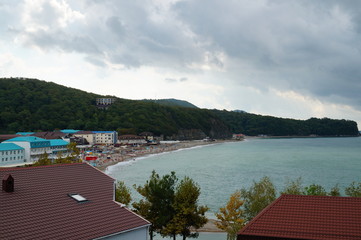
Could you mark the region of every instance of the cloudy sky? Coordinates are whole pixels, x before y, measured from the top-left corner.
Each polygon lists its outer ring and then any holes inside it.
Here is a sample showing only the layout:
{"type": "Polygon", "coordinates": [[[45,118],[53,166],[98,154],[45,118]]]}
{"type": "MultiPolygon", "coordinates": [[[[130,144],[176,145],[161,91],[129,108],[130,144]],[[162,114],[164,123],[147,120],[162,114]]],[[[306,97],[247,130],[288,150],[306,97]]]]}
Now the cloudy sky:
{"type": "Polygon", "coordinates": [[[306,120],[311,117],[324,117],[356,120],[361,130],[361,1],[357,0],[256,0],[70,0],[0,0],[0,77],[27,77],[36,78],[95,93],[131,99],[145,99],[176,98],[188,101],[202,108],[213,108],[230,110],[239,109],[254,113],[306,120]]]}

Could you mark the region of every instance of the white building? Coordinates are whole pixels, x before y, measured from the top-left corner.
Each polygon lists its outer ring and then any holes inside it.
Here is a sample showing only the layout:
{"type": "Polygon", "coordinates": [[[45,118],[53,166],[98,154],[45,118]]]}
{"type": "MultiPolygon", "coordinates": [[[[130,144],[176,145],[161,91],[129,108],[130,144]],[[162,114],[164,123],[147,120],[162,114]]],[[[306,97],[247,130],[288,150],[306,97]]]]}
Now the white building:
{"type": "Polygon", "coordinates": [[[42,154],[46,153],[51,154],[52,152],[49,140],[31,136],[26,136],[22,137],[18,137],[7,140],[2,143],[13,143],[21,147],[25,150],[25,157],[24,162],[29,163],[33,163],[37,161],[40,157],[42,154]]]}
{"type": "Polygon", "coordinates": [[[15,166],[19,164],[23,164],[25,160],[25,149],[13,143],[1,143],[0,146],[0,167],[5,167],[3,166],[10,167],[15,166]]]}
{"type": "Polygon", "coordinates": [[[117,132],[115,131],[93,131],[93,132],[95,135],[95,140],[94,144],[104,144],[109,145],[118,143],[117,142],[117,132]]]}

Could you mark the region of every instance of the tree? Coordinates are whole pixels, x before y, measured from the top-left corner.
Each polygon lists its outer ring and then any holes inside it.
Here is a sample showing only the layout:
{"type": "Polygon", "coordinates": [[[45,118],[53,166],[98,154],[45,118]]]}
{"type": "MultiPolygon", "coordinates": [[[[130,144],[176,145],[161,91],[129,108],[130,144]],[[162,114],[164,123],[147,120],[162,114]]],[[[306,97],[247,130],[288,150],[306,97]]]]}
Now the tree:
{"type": "Polygon", "coordinates": [[[116,185],[115,194],[115,201],[119,202],[128,206],[132,199],[131,197],[130,190],[125,184],[123,181],[118,181],[116,185]]]}
{"type": "Polygon", "coordinates": [[[241,199],[241,193],[242,192],[238,191],[231,195],[229,200],[226,206],[220,208],[218,213],[216,213],[216,217],[220,220],[220,222],[216,222],[216,226],[222,230],[226,231],[227,233],[227,240],[235,240],[237,236],[238,231],[241,229],[244,224],[242,207],[243,203],[241,199]]]}
{"type": "Polygon", "coordinates": [[[341,196],[340,190],[338,184],[335,185],[335,186],[331,188],[330,192],[327,194],[330,196],[341,196]]]}
{"type": "Polygon", "coordinates": [[[175,239],[177,234],[182,235],[184,240],[188,237],[194,238],[198,238],[198,233],[191,233],[191,228],[196,230],[206,224],[208,220],[205,216],[205,214],[209,207],[203,206],[198,206],[198,198],[200,194],[200,188],[190,177],[185,177],[180,183],[177,187],[174,198],[174,202],[173,206],[175,214],[174,216],[161,232],[162,236],[173,236],[173,239],[175,239]]]}
{"type": "Polygon", "coordinates": [[[162,178],[153,170],[152,174],[149,179],[144,186],[134,186],[138,193],[142,195],[144,199],[142,199],[138,202],[133,203],[133,206],[136,212],[144,217],[151,222],[150,230],[149,232],[151,240],[152,240],[155,232],[159,232],[165,227],[168,222],[170,222],[175,214],[173,206],[175,190],[177,179],[175,175],[175,172],[171,172],[171,174],[164,175],[162,178]]]}
{"type": "Polygon", "coordinates": [[[33,165],[34,166],[38,166],[51,165],[52,163],[48,156],[49,156],[48,153],[44,152],[40,157],[33,165]]]}
{"type": "Polygon", "coordinates": [[[77,147],[77,144],[74,142],[72,142],[68,144],[67,147],[69,153],[68,158],[74,162],[78,162],[79,161],[79,157],[80,151],[77,147]]]}
{"type": "Polygon", "coordinates": [[[300,176],[299,178],[298,178],[294,180],[287,180],[286,185],[282,191],[281,190],[281,194],[286,194],[301,195],[303,194],[302,179],[300,176]]]}
{"type": "Polygon", "coordinates": [[[309,186],[305,187],[304,191],[304,195],[308,195],[321,196],[326,196],[327,194],[326,190],[320,185],[316,184],[312,184],[309,186]]]}
{"type": "Polygon", "coordinates": [[[254,181],[252,186],[248,190],[243,188],[240,190],[242,199],[244,200],[244,216],[246,221],[250,221],[254,217],[267,206],[275,200],[276,196],[276,191],[275,187],[271,181],[269,177],[265,176],[258,182],[254,181]]]}
{"type": "Polygon", "coordinates": [[[361,197],[361,182],[360,182],[357,184],[356,182],[352,182],[349,187],[345,188],[345,192],[347,196],[354,197],[361,197]]]}

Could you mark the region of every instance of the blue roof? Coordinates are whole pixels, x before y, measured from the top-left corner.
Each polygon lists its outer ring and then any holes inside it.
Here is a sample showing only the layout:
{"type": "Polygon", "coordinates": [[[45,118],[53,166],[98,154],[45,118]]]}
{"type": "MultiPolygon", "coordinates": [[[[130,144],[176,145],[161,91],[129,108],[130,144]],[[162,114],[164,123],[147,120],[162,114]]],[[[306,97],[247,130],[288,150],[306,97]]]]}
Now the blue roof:
{"type": "Polygon", "coordinates": [[[15,134],[20,135],[31,135],[35,133],[33,132],[18,132],[15,134]]]}
{"type": "Polygon", "coordinates": [[[25,136],[21,137],[17,137],[10,139],[9,139],[4,142],[11,142],[15,141],[20,142],[33,142],[44,141],[48,141],[48,140],[41,138],[33,136],[25,136]]]}
{"type": "Polygon", "coordinates": [[[70,143],[61,139],[50,139],[52,140],[48,140],[50,141],[50,145],[51,147],[54,146],[66,146],[70,143]]]}
{"type": "Polygon", "coordinates": [[[68,129],[59,130],[61,131],[61,132],[69,134],[72,134],[80,131],[81,130],[68,129]]]}
{"type": "Polygon", "coordinates": [[[50,141],[42,138],[31,136],[25,136],[23,137],[18,137],[14,138],[4,141],[5,142],[29,142],[32,149],[33,148],[37,148],[50,147],[50,141]]]}
{"type": "Polygon", "coordinates": [[[93,133],[113,133],[116,131],[93,131],[93,133]]]}
{"type": "Polygon", "coordinates": [[[13,150],[23,150],[25,149],[13,143],[1,143],[0,146],[0,151],[13,150]]]}

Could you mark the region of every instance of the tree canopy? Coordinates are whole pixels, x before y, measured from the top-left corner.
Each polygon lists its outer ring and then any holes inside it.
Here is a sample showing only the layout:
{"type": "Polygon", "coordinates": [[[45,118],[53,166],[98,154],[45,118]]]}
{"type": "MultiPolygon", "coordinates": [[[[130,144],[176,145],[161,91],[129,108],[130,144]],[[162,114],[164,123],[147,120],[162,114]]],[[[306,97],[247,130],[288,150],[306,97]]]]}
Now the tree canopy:
{"type": "Polygon", "coordinates": [[[190,237],[198,237],[197,233],[192,233],[190,228],[197,229],[203,226],[208,221],[204,213],[209,209],[205,206],[198,206],[198,198],[200,194],[200,188],[193,180],[186,176],[178,185],[178,179],[173,171],[172,172],[161,177],[154,171],[153,171],[148,181],[142,186],[134,186],[138,192],[144,198],[132,204],[136,212],[144,217],[151,222],[150,233],[150,237],[152,240],[155,232],[159,233],[163,236],[171,236],[175,240],[177,235],[182,235],[183,239],[190,237]]]}
{"type": "Polygon", "coordinates": [[[116,101],[107,109],[97,109],[96,104],[96,98],[107,97],[59,85],[54,83],[42,81],[36,79],[14,78],[0,78],[0,105],[3,106],[0,115],[0,133],[14,133],[20,131],[50,131],[57,129],[104,130],[130,131],[137,134],[145,131],[152,132],[157,135],[163,135],[169,138],[179,138],[179,132],[183,130],[196,130],[202,133],[192,137],[199,139],[204,135],[214,138],[230,138],[232,133],[241,133],[252,136],[260,135],[281,136],[304,136],[313,134],[323,136],[355,136],[359,134],[356,122],[347,120],[334,120],[326,118],[321,119],[313,118],[304,121],[265,116],[235,111],[199,109],[184,101],[174,100],[158,101],[130,100],[114,97],[116,101]]]}

